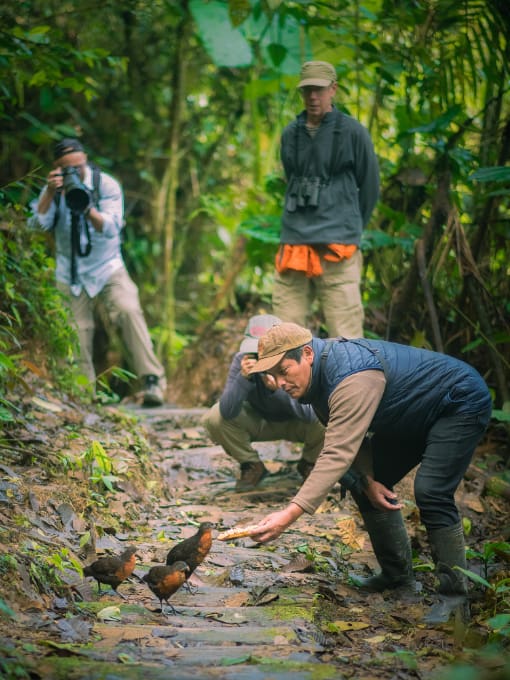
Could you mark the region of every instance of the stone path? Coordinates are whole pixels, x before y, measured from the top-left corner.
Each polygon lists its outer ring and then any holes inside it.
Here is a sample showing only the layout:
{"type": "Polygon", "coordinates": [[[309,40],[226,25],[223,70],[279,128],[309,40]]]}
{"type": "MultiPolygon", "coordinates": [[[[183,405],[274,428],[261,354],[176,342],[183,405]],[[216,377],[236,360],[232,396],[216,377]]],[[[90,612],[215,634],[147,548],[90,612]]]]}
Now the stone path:
{"type": "MultiPolygon", "coordinates": [[[[220,531],[238,524],[252,523],[290,500],[300,484],[294,464],[300,453],[285,442],[256,445],[272,473],[255,492],[233,494],[237,468],[220,447],[209,444],[199,424],[203,409],[147,409],[134,411],[150,425],[160,445],[152,457],[162,471],[167,485],[167,498],[148,511],[146,527],[136,529],[136,541],[144,558],[129,581],[118,588],[126,598],[105,595],[99,599],[95,592],[80,606],[94,621],[91,647],[81,647],[79,662],[64,655],[56,668],[54,655],[47,676],[42,662],[42,676],[65,680],[105,679],[184,680],[218,679],[233,680],[325,680],[329,678],[404,678],[418,677],[395,657],[382,661],[374,641],[378,635],[388,650],[404,637],[402,622],[408,614],[404,607],[396,614],[393,603],[376,594],[370,601],[347,585],[344,536],[346,532],[363,547],[366,535],[356,526],[348,506],[331,501],[313,517],[304,516],[275,543],[260,547],[248,538],[229,543],[214,541],[211,552],[193,576],[193,593],[182,588],[170,599],[177,612],[161,612],[158,601],[140,579],[152,564],[164,563],[167,551],[175,542],[193,534],[201,521],[213,521],[220,531]]],[[[348,567],[374,565],[370,550],[351,556],[348,567]]]]}

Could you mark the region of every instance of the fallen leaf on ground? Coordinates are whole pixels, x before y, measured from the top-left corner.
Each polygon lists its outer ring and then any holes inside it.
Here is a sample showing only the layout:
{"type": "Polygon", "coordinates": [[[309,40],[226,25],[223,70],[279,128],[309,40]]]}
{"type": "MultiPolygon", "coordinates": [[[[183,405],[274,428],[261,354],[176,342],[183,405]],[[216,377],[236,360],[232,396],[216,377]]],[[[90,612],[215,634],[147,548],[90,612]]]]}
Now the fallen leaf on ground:
{"type": "Polygon", "coordinates": [[[353,518],[349,517],[343,519],[338,523],[337,528],[339,534],[343,542],[349,547],[356,550],[363,550],[365,539],[364,533],[359,530],[353,518]]]}
{"type": "Polygon", "coordinates": [[[245,592],[237,593],[231,597],[224,601],[225,606],[230,607],[241,607],[246,606],[250,598],[249,594],[245,592]]]}
{"type": "Polygon", "coordinates": [[[100,610],[97,614],[97,618],[102,621],[120,621],[121,617],[120,608],[117,606],[110,606],[100,610]]]}
{"type": "Polygon", "coordinates": [[[32,397],[32,403],[42,409],[48,411],[55,413],[60,413],[64,409],[59,405],[48,402],[38,397],[32,397]]]}
{"type": "Polygon", "coordinates": [[[348,621],[338,620],[327,624],[327,628],[333,632],[338,631],[344,631],[361,630],[370,627],[370,624],[360,621],[348,621]]]}

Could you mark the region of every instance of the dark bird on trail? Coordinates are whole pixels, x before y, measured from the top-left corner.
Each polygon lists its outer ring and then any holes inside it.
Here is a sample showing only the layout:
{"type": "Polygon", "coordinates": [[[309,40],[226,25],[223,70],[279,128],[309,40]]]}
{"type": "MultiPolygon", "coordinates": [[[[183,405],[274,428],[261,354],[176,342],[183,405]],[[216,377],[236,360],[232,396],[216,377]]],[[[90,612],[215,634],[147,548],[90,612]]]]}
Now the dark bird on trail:
{"type": "Polygon", "coordinates": [[[211,549],[212,543],[212,531],[214,524],[210,522],[204,522],[200,524],[197,533],[175,545],[169,552],[166,559],[166,564],[171,565],[176,562],[183,561],[188,565],[189,569],[186,581],[195,570],[203,561],[211,549]]]}
{"type": "Polygon", "coordinates": [[[169,566],[154,566],[143,576],[142,580],[147,583],[149,588],[160,601],[162,614],[163,612],[163,600],[169,606],[174,614],[177,613],[174,607],[168,601],[171,596],[184,584],[188,576],[189,568],[187,564],[183,561],[178,561],[169,566]]]}
{"type": "Polygon", "coordinates": [[[119,556],[109,556],[100,558],[84,568],[83,572],[84,576],[90,576],[96,579],[98,586],[98,592],[101,596],[101,583],[109,585],[119,596],[124,597],[122,594],[117,592],[118,586],[132,574],[136,564],[135,555],[137,548],[130,546],[119,556]]]}

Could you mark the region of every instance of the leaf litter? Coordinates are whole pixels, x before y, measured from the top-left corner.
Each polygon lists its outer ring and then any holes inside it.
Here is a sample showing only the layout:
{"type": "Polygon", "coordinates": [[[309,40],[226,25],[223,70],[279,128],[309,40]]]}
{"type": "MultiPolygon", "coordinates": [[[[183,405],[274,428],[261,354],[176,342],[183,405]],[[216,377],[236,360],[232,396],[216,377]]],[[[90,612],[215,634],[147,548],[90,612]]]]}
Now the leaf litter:
{"type": "MultiPolygon", "coordinates": [[[[44,392],[37,395],[38,414],[25,404],[30,427],[12,427],[5,439],[13,454],[2,458],[0,481],[9,484],[1,501],[0,598],[15,615],[0,633],[0,649],[21,640],[34,646],[26,660],[37,677],[58,677],[62,643],[73,643],[75,654],[93,634],[98,652],[87,653],[96,666],[115,660],[127,669],[133,664],[154,664],[154,658],[142,650],[158,649],[165,659],[190,670],[198,663],[203,677],[222,677],[213,669],[232,664],[239,678],[249,677],[255,659],[267,659],[286,648],[289,661],[301,650],[305,661],[344,674],[346,657],[353,677],[415,678],[414,662],[419,659],[420,672],[429,678],[464,654],[453,625],[426,630],[421,623],[425,602],[399,603],[386,594],[363,594],[350,585],[348,572],[376,567],[363,523],[350,499],[340,502],[337,487],[313,517],[304,516],[274,543],[262,547],[248,539],[225,545],[216,542],[204,563],[197,568],[194,593],[181,588],[171,600],[179,613],[171,617],[152,610],[154,598],[140,579],[152,564],[161,563],[174,543],[193,534],[201,521],[212,521],[219,530],[254,522],[291,499],[300,484],[295,465],[300,453],[293,447],[261,447],[261,454],[271,473],[253,493],[233,494],[237,466],[207,438],[198,421],[164,427],[139,413],[108,408],[106,417],[67,404],[44,392]],[[68,567],[71,558],[85,566],[95,556],[120,553],[127,542],[136,544],[140,557],[132,577],[120,587],[128,601],[119,603],[110,592],[98,599],[97,588],[68,567]],[[104,495],[104,506],[92,503],[87,472],[77,464],[92,439],[102,442],[118,479],[104,495]],[[320,650],[300,641],[295,622],[307,620],[308,640],[322,639],[320,650]],[[67,564],[58,572],[60,584],[49,581],[47,569],[59,559],[67,564]],[[64,475],[50,461],[69,460],[70,470],[64,475]],[[55,658],[48,657],[48,643],[55,649],[55,658]],[[39,465],[44,456],[49,466],[39,465]]],[[[459,505],[475,524],[478,543],[508,523],[508,508],[498,499],[477,496],[468,482],[459,489],[459,505]]],[[[412,502],[412,479],[407,479],[397,492],[406,502],[406,521],[415,552],[428,561],[426,539],[412,502]]],[[[426,571],[418,574],[432,590],[432,575],[426,571]]],[[[76,667],[68,678],[85,678],[76,667]]],[[[483,627],[472,625],[483,640],[483,627]]]]}

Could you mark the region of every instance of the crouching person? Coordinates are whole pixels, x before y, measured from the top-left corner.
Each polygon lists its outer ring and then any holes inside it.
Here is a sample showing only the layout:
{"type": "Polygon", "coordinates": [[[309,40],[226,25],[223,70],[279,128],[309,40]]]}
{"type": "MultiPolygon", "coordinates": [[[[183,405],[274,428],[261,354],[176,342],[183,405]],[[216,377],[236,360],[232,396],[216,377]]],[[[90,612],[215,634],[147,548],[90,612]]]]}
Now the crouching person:
{"type": "Polygon", "coordinates": [[[432,623],[446,621],[453,610],[468,611],[466,578],[456,567],[466,568],[465,548],[462,524],[454,496],[489,421],[491,412],[491,397],[486,384],[474,368],[451,356],[390,342],[362,339],[321,340],[302,327],[292,323],[284,323],[271,329],[259,340],[258,359],[249,374],[267,372],[274,378],[276,385],[303,404],[310,403],[327,426],[324,446],[311,473],[287,507],[264,517],[252,539],[264,542],[275,539],[304,512],[314,513],[333,485],[352,467],[359,466],[359,453],[366,434],[371,433],[371,456],[361,467],[365,479],[351,492],[362,514],[381,572],[358,582],[360,586],[375,591],[402,588],[414,589],[415,584],[410,543],[393,487],[415,467],[414,495],[422,523],[426,528],[435,565],[440,597],[425,619],[432,623]]]}
{"type": "Polygon", "coordinates": [[[224,390],[219,400],[204,416],[203,423],[212,440],[223,447],[226,453],[240,463],[240,475],[235,487],[236,492],[254,489],[268,473],[252,442],[284,440],[303,443],[302,455],[296,467],[304,480],[313,467],[316,459],[323,446],[324,428],[317,418],[311,406],[298,403],[282,390],[278,389],[272,376],[263,374],[249,375],[256,362],[259,337],[277,323],[281,323],[280,319],[271,315],[258,315],[250,318],[243,340],[231,364],[224,390]]]}

